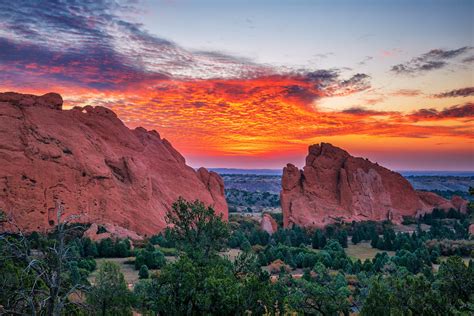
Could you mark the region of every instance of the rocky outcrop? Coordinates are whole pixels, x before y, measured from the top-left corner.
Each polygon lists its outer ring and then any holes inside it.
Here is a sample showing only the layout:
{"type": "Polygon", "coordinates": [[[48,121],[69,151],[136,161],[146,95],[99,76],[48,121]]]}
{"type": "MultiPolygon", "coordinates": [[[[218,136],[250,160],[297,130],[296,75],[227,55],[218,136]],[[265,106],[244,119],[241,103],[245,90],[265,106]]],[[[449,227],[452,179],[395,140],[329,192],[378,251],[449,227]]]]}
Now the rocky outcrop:
{"type": "Polygon", "coordinates": [[[283,169],[281,201],[285,227],[295,224],[306,227],[320,227],[337,221],[390,220],[400,224],[404,216],[416,216],[431,211],[436,207],[445,209],[454,208],[464,210],[465,201],[459,198],[449,201],[433,193],[416,191],[408,181],[400,175],[366,159],[352,156],[344,150],[326,143],[309,146],[309,151],[304,168],[300,170],[290,163],[283,169]]]}
{"type": "Polygon", "coordinates": [[[121,239],[129,239],[132,241],[140,241],[144,240],[143,237],[134,232],[122,227],[108,223],[100,226],[94,223],[84,232],[83,237],[86,237],[94,241],[98,241],[109,238],[114,240],[121,239]]]}
{"type": "Polygon", "coordinates": [[[260,228],[264,231],[271,235],[278,230],[278,225],[274,218],[269,214],[268,213],[264,213],[262,216],[260,223],[260,228]]]}
{"type": "Polygon", "coordinates": [[[148,131],[143,128],[130,129],[110,110],[104,107],[76,107],[71,110],[62,110],[62,98],[57,94],[51,93],[41,96],[26,95],[14,93],[0,93],[0,209],[11,214],[18,224],[27,231],[45,231],[55,224],[55,203],[59,200],[64,204],[66,215],[77,214],[80,222],[113,225],[115,231],[121,228],[144,235],[157,233],[166,226],[165,213],[179,196],[189,200],[200,199],[203,203],[213,206],[226,220],[228,212],[223,190],[223,181],[217,174],[202,168],[197,171],[186,165],[184,157],[155,131],[148,131]]]}

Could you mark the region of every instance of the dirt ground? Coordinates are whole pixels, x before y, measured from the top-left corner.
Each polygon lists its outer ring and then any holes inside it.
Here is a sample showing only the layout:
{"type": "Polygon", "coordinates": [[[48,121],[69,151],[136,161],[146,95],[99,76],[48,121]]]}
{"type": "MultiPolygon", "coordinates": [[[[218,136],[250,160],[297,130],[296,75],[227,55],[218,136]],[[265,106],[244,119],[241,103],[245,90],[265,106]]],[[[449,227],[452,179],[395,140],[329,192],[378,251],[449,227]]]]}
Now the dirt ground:
{"type": "MultiPolygon", "coordinates": [[[[408,225],[398,225],[394,227],[394,231],[397,232],[412,233],[416,231],[417,229],[417,225],[415,224],[412,224],[408,225]]],[[[430,226],[426,224],[421,224],[420,226],[422,231],[428,231],[430,228],[430,226]]]]}

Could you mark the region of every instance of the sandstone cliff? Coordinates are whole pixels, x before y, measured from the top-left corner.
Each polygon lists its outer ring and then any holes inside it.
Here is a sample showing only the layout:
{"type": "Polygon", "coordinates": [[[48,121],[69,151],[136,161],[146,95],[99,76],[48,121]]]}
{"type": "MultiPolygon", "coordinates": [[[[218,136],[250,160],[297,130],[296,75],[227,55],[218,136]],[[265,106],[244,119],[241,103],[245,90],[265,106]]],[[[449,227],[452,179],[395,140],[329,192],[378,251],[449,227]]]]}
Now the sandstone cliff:
{"type": "Polygon", "coordinates": [[[41,96],[26,95],[14,93],[0,93],[0,209],[12,214],[18,224],[25,230],[46,230],[55,223],[55,200],[64,202],[66,214],[78,214],[80,222],[114,225],[141,234],[153,234],[165,227],[165,213],[179,196],[189,200],[199,199],[207,205],[211,205],[227,219],[227,206],[224,195],[224,184],[219,175],[202,168],[197,171],[186,165],[183,156],[155,131],[148,131],[140,127],[132,130],[126,127],[114,112],[104,107],[77,107],[71,110],[62,110],[62,99],[60,95],[52,93],[41,96]]]}
{"type": "Polygon", "coordinates": [[[323,226],[339,220],[350,221],[374,220],[376,221],[389,219],[400,224],[404,216],[416,216],[426,212],[431,212],[434,207],[448,209],[452,207],[464,211],[466,207],[466,202],[457,198],[449,201],[433,193],[416,191],[407,180],[400,175],[366,159],[352,156],[344,150],[326,143],[309,146],[309,151],[304,168],[300,170],[290,163],[283,169],[281,200],[285,228],[294,224],[307,227],[314,227],[323,226]]]}

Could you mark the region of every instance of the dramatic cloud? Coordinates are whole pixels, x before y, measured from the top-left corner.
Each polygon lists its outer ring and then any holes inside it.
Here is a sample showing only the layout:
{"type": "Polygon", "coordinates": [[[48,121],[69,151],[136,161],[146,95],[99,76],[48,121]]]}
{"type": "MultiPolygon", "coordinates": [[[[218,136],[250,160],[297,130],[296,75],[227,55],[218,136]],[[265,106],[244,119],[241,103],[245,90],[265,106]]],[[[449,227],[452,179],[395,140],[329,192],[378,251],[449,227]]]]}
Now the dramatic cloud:
{"type": "MultiPolygon", "coordinates": [[[[351,108],[343,111],[320,111],[317,106],[310,106],[305,99],[305,93],[315,94],[320,93],[310,81],[306,87],[294,78],[276,77],[241,80],[200,80],[163,82],[152,90],[140,91],[139,97],[129,98],[125,102],[116,104],[113,102],[104,104],[112,109],[131,126],[141,125],[150,128],[156,128],[180,148],[186,148],[187,153],[198,154],[203,148],[216,155],[241,155],[250,156],[270,154],[276,150],[290,152],[299,150],[319,137],[355,136],[370,135],[374,137],[399,137],[412,138],[453,137],[470,139],[474,137],[471,111],[473,105],[457,106],[441,110],[431,110],[428,116],[424,110],[414,113],[375,110],[358,107],[351,108]],[[295,87],[304,87],[303,92],[295,91],[295,87]]],[[[81,103],[86,105],[90,100],[81,103]]]]}
{"type": "Polygon", "coordinates": [[[0,3],[0,33],[2,53],[0,63],[14,63],[17,71],[32,64],[39,64],[45,66],[65,67],[64,71],[71,70],[66,66],[74,66],[78,73],[83,69],[99,71],[101,75],[114,77],[117,72],[123,72],[126,77],[131,73],[130,81],[135,80],[134,74],[140,72],[146,75],[172,76],[179,78],[214,78],[249,77],[261,75],[268,71],[268,67],[254,64],[249,61],[212,52],[190,52],[169,41],[158,38],[144,31],[139,24],[126,21],[119,14],[134,8],[112,1],[95,1],[91,2],[63,0],[45,3],[34,1],[20,1],[13,5],[6,2],[0,3]]]}
{"type": "Polygon", "coordinates": [[[43,87],[47,81],[48,86],[63,86],[72,85],[104,91],[130,89],[134,87],[147,85],[151,88],[167,80],[232,79],[242,79],[246,80],[261,78],[265,83],[268,77],[290,81],[284,92],[288,98],[295,98],[308,103],[322,96],[332,96],[345,95],[362,91],[370,87],[369,76],[365,74],[356,74],[348,78],[342,78],[339,70],[327,70],[290,72],[264,65],[256,64],[251,61],[216,52],[188,51],[169,41],[161,39],[146,32],[140,24],[129,22],[122,17],[124,12],[134,11],[133,6],[119,2],[105,0],[90,2],[60,0],[47,5],[36,1],[19,0],[16,6],[0,2],[0,65],[2,72],[0,83],[6,86],[43,87]]]}
{"type": "Polygon", "coordinates": [[[439,98],[458,97],[466,97],[474,95],[474,87],[465,87],[467,88],[457,89],[453,90],[437,94],[434,95],[435,98],[439,98]]]}
{"type": "Polygon", "coordinates": [[[432,108],[424,109],[420,109],[411,113],[405,114],[401,112],[391,111],[380,111],[369,109],[362,107],[352,107],[342,111],[341,113],[364,117],[382,116],[386,117],[386,122],[412,122],[441,120],[458,119],[462,119],[467,122],[474,118],[474,103],[467,103],[462,105],[456,105],[439,110],[432,108]]]}
{"type": "Polygon", "coordinates": [[[452,119],[456,119],[460,118],[465,119],[474,119],[474,103],[467,103],[463,105],[457,105],[443,109],[443,110],[439,111],[435,109],[421,109],[409,115],[409,118],[416,120],[416,121],[421,120],[429,120],[452,119]]]}
{"type": "Polygon", "coordinates": [[[411,75],[438,69],[442,68],[448,65],[448,61],[452,59],[468,52],[472,50],[472,47],[467,46],[452,50],[434,49],[420,56],[414,58],[407,62],[402,64],[394,65],[391,69],[391,71],[400,74],[409,74],[411,75]]]}

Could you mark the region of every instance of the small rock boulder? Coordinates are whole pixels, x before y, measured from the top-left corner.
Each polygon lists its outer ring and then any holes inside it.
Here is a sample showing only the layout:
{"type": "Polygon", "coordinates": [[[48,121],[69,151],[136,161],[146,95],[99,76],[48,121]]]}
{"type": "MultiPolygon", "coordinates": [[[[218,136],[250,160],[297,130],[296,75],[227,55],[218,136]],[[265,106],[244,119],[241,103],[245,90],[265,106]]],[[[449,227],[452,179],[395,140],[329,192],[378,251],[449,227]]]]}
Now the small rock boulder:
{"type": "Polygon", "coordinates": [[[269,214],[268,213],[264,213],[260,222],[260,228],[265,231],[269,234],[271,235],[277,231],[278,229],[278,225],[274,218],[269,214]]]}

